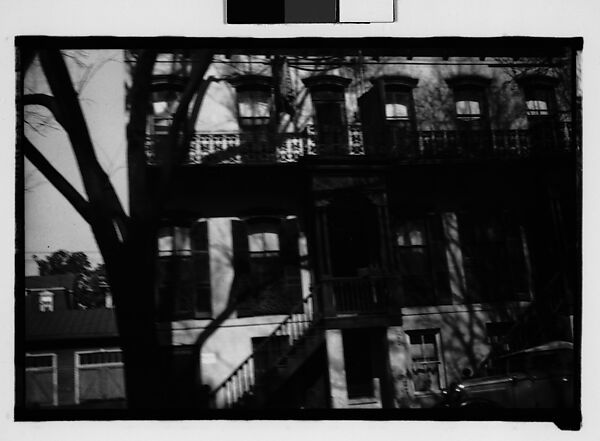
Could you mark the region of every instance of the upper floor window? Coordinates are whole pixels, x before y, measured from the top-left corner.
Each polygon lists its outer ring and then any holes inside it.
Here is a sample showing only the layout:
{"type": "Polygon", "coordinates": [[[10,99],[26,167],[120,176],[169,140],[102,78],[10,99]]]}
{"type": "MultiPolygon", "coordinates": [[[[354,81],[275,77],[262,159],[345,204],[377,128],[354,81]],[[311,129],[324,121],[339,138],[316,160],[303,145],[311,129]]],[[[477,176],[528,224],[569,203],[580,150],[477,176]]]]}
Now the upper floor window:
{"type": "Polygon", "coordinates": [[[449,278],[446,260],[444,235],[442,222],[439,215],[430,215],[400,220],[396,225],[395,231],[396,247],[396,255],[404,292],[406,306],[426,306],[450,303],[449,278]]]}
{"type": "Polygon", "coordinates": [[[406,77],[386,77],[382,77],[385,93],[385,117],[387,124],[405,130],[413,129],[415,125],[413,95],[413,89],[417,84],[418,80],[406,77]]]}
{"type": "Polygon", "coordinates": [[[330,75],[319,75],[304,79],[303,82],[308,88],[310,93],[313,109],[313,120],[315,124],[318,138],[318,142],[322,147],[329,148],[344,147],[348,144],[347,133],[347,120],[345,96],[345,89],[351,80],[346,78],[330,75]]]}
{"type": "Polygon", "coordinates": [[[239,123],[242,130],[254,130],[264,128],[269,125],[271,121],[273,102],[271,78],[257,75],[247,75],[238,77],[230,81],[236,90],[237,98],[237,111],[239,123]]]}
{"type": "Polygon", "coordinates": [[[519,80],[524,93],[527,115],[530,120],[540,117],[546,117],[553,116],[556,110],[555,79],[541,76],[529,76],[519,80]]]}
{"type": "Polygon", "coordinates": [[[482,78],[463,77],[453,79],[448,81],[453,90],[455,111],[459,130],[480,130],[486,128],[487,120],[487,105],[485,92],[488,81],[482,78]]]}
{"type": "Polygon", "coordinates": [[[210,280],[207,221],[199,221],[191,225],[175,226],[167,226],[160,229],[158,238],[159,272],[160,310],[163,316],[179,318],[209,316],[211,312],[210,280]]]}
{"type": "Polygon", "coordinates": [[[183,88],[183,78],[169,75],[158,75],[153,78],[151,98],[151,119],[149,128],[152,134],[160,136],[167,135],[171,126],[173,116],[176,111],[183,88]]]}
{"type": "Polygon", "coordinates": [[[409,119],[409,95],[405,92],[394,90],[389,90],[386,94],[386,102],[385,107],[386,119],[389,121],[404,121],[409,119]]]}
{"type": "Polygon", "coordinates": [[[412,89],[402,88],[390,86],[386,88],[386,95],[385,112],[386,122],[388,126],[388,130],[392,130],[390,134],[392,137],[393,146],[401,146],[403,140],[398,138],[406,135],[406,132],[410,131],[415,126],[412,96],[412,89]]]}
{"type": "Polygon", "coordinates": [[[413,142],[409,135],[411,130],[416,130],[416,123],[413,92],[418,83],[417,79],[401,76],[383,76],[372,80],[373,86],[358,99],[364,141],[366,150],[379,153],[393,151],[402,155],[410,152],[413,142]]]}
{"type": "Polygon", "coordinates": [[[482,112],[484,106],[483,103],[483,92],[480,88],[466,87],[455,89],[455,106],[456,116],[461,128],[481,128],[481,121],[483,117],[482,112]]]}
{"type": "Polygon", "coordinates": [[[40,312],[50,312],[54,311],[54,293],[48,291],[44,291],[38,294],[38,304],[40,312]]]}

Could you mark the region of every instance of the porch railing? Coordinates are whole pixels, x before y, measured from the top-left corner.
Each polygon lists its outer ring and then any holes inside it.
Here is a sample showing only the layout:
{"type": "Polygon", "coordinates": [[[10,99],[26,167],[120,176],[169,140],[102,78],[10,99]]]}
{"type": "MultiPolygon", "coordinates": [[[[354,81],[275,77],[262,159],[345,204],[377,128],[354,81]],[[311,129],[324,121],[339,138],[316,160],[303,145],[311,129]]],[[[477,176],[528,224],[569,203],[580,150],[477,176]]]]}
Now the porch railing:
{"type": "Polygon", "coordinates": [[[335,277],[323,279],[321,286],[324,305],[324,312],[326,316],[334,316],[348,314],[386,313],[399,304],[399,286],[397,277],[387,276],[369,276],[365,277],[335,277]]]}
{"type": "Polygon", "coordinates": [[[312,293],[300,302],[292,311],[274,330],[269,336],[256,347],[252,354],[245,359],[224,381],[211,392],[211,403],[214,408],[231,408],[245,396],[252,393],[261,383],[261,379],[265,377],[269,370],[277,366],[279,362],[300,339],[304,337],[313,325],[315,316],[312,293]],[[258,366],[257,359],[262,360],[264,366],[258,366]]]}
{"type": "MultiPolygon", "coordinates": [[[[275,133],[264,131],[237,133],[195,133],[191,142],[186,164],[228,164],[283,163],[295,162],[306,156],[382,156],[414,161],[429,160],[512,157],[523,157],[540,154],[548,154],[570,150],[573,133],[571,122],[561,122],[544,129],[512,130],[462,130],[404,131],[388,126],[376,141],[364,142],[363,127],[359,124],[336,127],[321,127],[319,131],[314,125],[308,125],[302,133],[275,133]]],[[[160,161],[160,148],[168,148],[166,134],[156,134],[147,136],[146,149],[149,164],[155,164],[160,161]]]]}

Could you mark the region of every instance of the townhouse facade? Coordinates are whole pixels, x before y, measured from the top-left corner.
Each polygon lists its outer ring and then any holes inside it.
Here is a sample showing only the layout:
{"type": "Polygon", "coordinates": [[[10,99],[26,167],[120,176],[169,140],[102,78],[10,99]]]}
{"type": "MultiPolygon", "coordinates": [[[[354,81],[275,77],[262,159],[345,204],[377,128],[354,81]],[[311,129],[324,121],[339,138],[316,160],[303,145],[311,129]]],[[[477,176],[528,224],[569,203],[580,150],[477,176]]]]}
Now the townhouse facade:
{"type": "MultiPolygon", "coordinates": [[[[573,305],[578,299],[577,265],[580,242],[577,216],[579,139],[578,94],[575,78],[576,51],[566,44],[538,50],[512,48],[473,52],[440,48],[287,48],[266,46],[216,51],[206,76],[211,81],[198,113],[189,150],[173,184],[157,240],[157,326],[161,344],[171,352],[181,369],[175,386],[184,401],[199,383],[211,408],[397,408],[430,407],[438,403],[441,390],[473,372],[487,356],[549,341],[573,339],[573,305]]],[[[147,136],[148,172],[156,174],[174,112],[191,69],[187,51],[166,51],[157,58],[147,136]]]]}

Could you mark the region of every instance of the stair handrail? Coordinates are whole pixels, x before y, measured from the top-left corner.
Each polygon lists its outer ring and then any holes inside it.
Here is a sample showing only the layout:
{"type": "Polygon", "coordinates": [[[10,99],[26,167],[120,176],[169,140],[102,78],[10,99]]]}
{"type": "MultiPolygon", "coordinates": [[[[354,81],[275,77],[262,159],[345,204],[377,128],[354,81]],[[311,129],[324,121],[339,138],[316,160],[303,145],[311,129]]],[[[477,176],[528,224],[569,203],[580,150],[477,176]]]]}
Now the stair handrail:
{"type": "MultiPolygon", "coordinates": [[[[233,370],[231,374],[216,387],[211,391],[209,395],[212,401],[216,398],[218,393],[237,375],[245,368],[254,357],[256,353],[265,348],[272,341],[279,331],[283,329],[285,325],[293,319],[295,315],[300,314],[305,315],[309,322],[313,322],[315,317],[314,308],[314,304],[309,307],[306,313],[304,306],[309,304],[308,302],[313,300],[313,293],[311,292],[308,296],[304,297],[301,302],[300,302],[293,307],[291,311],[267,337],[256,348],[249,356],[240,363],[237,368],[233,370]]],[[[252,383],[240,396],[249,391],[256,383],[257,378],[255,376],[253,385],[252,383]]]]}

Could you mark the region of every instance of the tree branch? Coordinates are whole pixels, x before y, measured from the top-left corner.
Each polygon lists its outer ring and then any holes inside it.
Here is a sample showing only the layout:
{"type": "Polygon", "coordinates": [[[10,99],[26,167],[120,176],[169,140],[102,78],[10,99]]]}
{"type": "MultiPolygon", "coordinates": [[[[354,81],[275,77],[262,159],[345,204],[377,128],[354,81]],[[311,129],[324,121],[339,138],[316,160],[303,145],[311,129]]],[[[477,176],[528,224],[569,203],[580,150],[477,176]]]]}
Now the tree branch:
{"type": "Polygon", "coordinates": [[[67,200],[84,219],[87,222],[91,224],[93,219],[89,202],[53,167],[32,143],[26,138],[24,138],[23,148],[25,157],[30,161],[67,200]]]}
{"type": "Polygon", "coordinates": [[[132,87],[130,91],[130,119],[127,126],[129,193],[130,215],[132,219],[147,218],[152,211],[149,205],[151,197],[148,193],[148,184],[145,147],[147,118],[152,79],[152,74],[156,56],[156,51],[143,51],[137,60],[133,76],[132,87]]]}
{"type": "Polygon", "coordinates": [[[64,120],[57,105],[55,98],[51,96],[44,94],[30,94],[22,96],[22,102],[24,106],[31,105],[39,105],[44,107],[48,109],[52,114],[56,120],[60,125],[64,127],[64,120]]]}
{"type": "MultiPolygon", "coordinates": [[[[194,51],[191,59],[192,67],[190,78],[182,94],[169,131],[169,143],[170,147],[165,153],[160,164],[159,177],[159,193],[157,198],[160,207],[165,199],[171,186],[172,176],[176,168],[180,163],[189,148],[189,143],[185,144],[186,138],[185,134],[188,120],[189,108],[190,103],[196,93],[202,90],[201,85],[205,74],[212,61],[213,55],[212,51],[204,50],[194,51]]],[[[202,93],[206,91],[205,87],[202,93]]]]}
{"type": "Polygon", "coordinates": [[[68,135],[79,167],[86,192],[95,212],[104,216],[108,219],[118,219],[125,220],[126,216],[114,189],[107,175],[98,162],[83,113],[75,90],[65,63],[60,51],[52,49],[40,51],[39,56],[42,67],[51,89],[65,129],[68,135]]]}

